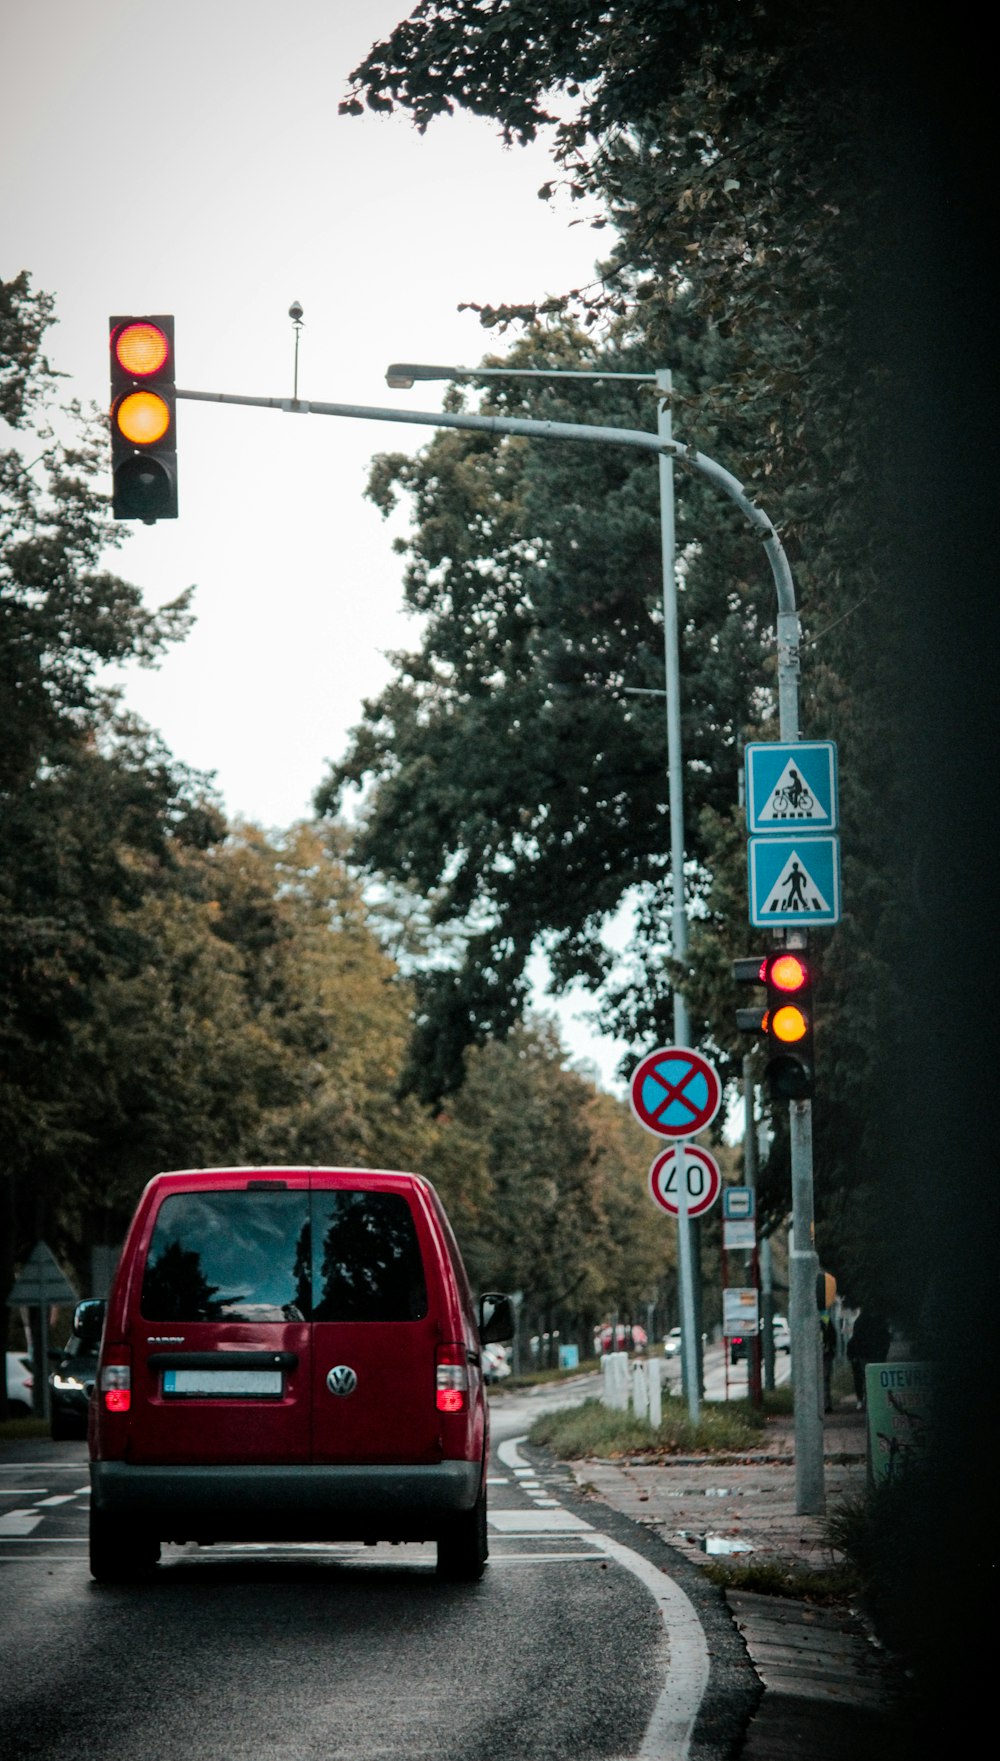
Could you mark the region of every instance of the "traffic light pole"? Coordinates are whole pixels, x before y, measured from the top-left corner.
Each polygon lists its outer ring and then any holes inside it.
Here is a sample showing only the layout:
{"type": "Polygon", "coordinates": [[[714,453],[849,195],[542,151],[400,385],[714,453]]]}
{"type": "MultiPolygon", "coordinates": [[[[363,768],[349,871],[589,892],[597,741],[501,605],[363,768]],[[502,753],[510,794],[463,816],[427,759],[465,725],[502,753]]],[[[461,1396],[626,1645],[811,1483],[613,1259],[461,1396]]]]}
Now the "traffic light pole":
{"type": "MultiPolygon", "coordinates": [[[[769,517],[749,499],[738,479],[710,457],[662,432],[657,432],[454,412],[436,412],[177,389],[176,399],[271,409],[298,415],[319,415],[543,439],[623,446],[670,458],[709,479],[735,503],[762,541],[776,588],[779,720],[781,741],[799,740],[799,623],[791,572],[784,549],[769,517]]],[[[793,1246],[789,1281],[795,1394],[796,1504],[798,1514],[819,1514],[824,1510],[822,1424],[822,1387],[815,1308],[815,1287],[818,1264],[814,1242],[811,1102],[793,1100],[790,1105],[793,1219],[793,1246]],[[813,1308],[807,1311],[806,1292],[813,1308]]],[[[686,1044],[686,1004],[675,995],[675,1029],[681,1044],[686,1044]]]]}

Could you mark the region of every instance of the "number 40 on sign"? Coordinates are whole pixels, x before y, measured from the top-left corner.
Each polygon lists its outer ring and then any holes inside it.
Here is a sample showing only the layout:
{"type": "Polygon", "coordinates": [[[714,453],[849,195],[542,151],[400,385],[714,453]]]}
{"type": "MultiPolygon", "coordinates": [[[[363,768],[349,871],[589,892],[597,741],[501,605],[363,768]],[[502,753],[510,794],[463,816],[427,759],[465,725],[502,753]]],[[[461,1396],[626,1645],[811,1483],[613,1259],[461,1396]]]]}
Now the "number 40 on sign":
{"type": "MultiPolygon", "coordinates": [[[[689,1217],[698,1217],[705,1214],[717,1201],[722,1185],[720,1166],[710,1154],[699,1146],[688,1143],[683,1146],[689,1217]]],[[[674,1217],[680,1214],[677,1167],[679,1146],[672,1146],[654,1159],[649,1172],[649,1187],[652,1200],[674,1217]]]]}

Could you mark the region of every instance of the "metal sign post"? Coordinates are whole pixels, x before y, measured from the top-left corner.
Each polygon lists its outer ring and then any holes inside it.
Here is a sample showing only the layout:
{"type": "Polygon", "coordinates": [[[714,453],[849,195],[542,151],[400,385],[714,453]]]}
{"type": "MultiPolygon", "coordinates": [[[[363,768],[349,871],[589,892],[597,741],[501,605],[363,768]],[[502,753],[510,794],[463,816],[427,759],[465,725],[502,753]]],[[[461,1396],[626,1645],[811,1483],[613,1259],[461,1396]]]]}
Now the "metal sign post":
{"type": "Polygon", "coordinates": [[[678,1210],[678,1268],[681,1303],[682,1368],[690,1421],[693,1426],[699,1423],[701,1384],[699,1341],[695,1307],[687,1157],[689,1136],[707,1126],[717,1114],[722,1098],[721,1082],[713,1065],[699,1052],[683,1045],[659,1048],[641,1060],[631,1076],[629,1095],[632,1111],[643,1128],[658,1136],[674,1140],[678,1210]]]}

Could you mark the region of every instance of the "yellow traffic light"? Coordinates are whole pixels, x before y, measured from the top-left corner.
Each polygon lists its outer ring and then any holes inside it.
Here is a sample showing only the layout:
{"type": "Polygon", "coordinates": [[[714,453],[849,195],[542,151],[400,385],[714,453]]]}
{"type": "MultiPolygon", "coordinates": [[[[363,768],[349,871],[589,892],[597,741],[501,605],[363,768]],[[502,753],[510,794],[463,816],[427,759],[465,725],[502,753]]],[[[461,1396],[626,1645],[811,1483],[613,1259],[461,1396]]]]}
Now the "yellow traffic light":
{"type": "Polygon", "coordinates": [[[773,1017],[768,1017],[770,1032],[783,1043],[793,1044],[803,1039],[808,1030],[808,1025],[802,1011],[794,1005],[785,1004],[773,1012],[773,1017]]]}
{"type": "Polygon", "coordinates": [[[169,408],[163,398],[146,389],[129,394],[115,407],[114,420],[120,434],[134,445],[150,445],[161,439],[170,427],[171,416],[169,408]]]}
{"type": "Polygon", "coordinates": [[[159,519],[177,517],[176,401],[173,316],[167,315],[114,317],[110,319],[112,510],[115,519],[139,519],[150,525],[159,519]]]}

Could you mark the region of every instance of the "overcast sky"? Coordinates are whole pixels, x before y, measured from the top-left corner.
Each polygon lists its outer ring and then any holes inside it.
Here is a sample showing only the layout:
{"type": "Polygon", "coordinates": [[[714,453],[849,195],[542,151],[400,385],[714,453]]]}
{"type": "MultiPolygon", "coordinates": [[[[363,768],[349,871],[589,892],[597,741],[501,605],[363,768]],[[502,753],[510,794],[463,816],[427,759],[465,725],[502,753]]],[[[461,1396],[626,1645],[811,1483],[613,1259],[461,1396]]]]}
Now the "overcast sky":
{"type": "MultiPolygon", "coordinates": [[[[186,388],[289,397],[293,366],[292,300],[304,306],[298,390],[304,399],[439,409],[441,387],[388,392],[383,372],[393,358],[468,364],[499,344],[459,302],[528,300],[589,282],[602,240],[570,206],[551,208],[536,197],[552,170],[544,145],[505,150],[493,126],[463,115],[439,120],[421,137],[404,118],[338,116],[350,69],[409,9],[403,0],[303,0],[289,8],[267,0],[0,0],[0,271],[7,280],[22,269],[56,298],[59,323],[49,334],[49,357],[67,376],[66,395],[108,405],[107,320],[111,313],[174,313],[178,384],[186,388]]],[[[157,605],[195,583],[196,629],[156,672],[129,674],[126,699],[185,763],[213,773],[228,812],[278,829],[307,814],[328,760],[340,756],[363,704],[390,676],[386,653],[417,641],[401,604],[401,561],[391,550],[404,518],[387,525],[362,495],[371,456],[425,444],[430,429],[181,402],[178,411],[179,520],[137,527],[113,564],[157,605]]],[[[562,1010],[569,1044],[609,1075],[619,1051],[598,1044],[562,1010]]]]}

